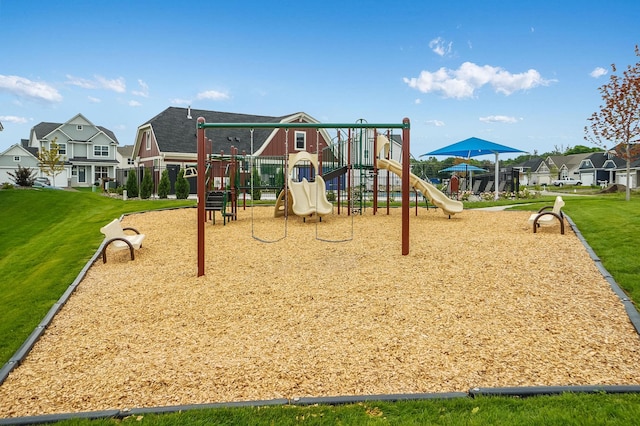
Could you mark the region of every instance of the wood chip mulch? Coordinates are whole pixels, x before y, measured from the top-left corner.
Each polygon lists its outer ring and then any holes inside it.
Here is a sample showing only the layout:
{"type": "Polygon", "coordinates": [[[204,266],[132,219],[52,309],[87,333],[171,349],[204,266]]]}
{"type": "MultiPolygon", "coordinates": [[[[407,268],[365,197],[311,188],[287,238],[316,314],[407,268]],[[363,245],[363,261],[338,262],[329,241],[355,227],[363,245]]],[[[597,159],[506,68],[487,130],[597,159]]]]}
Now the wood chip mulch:
{"type": "Polygon", "coordinates": [[[533,234],[527,224],[528,212],[465,211],[448,219],[439,211],[421,209],[417,217],[411,210],[410,255],[401,256],[401,215],[399,209],[360,216],[330,215],[319,223],[298,218],[274,218],[271,208],[242,209],[237,220],[223,225],[218,212],[216,224],[206,223],[206,276],[197,278],[196,209],[144,213],[126,217],[122,222],[147,234],[144,245],[131,263],[126,252],[109,252],[106,265],[99,259],[21,366],[15,369],[0,387],[0,417],[233,401],[326,396],[440,392],[464,392],[475,387],[638,384],[640,375],[640,341],[621,304],[569,226],[563,236],[556,225],[533,234]],[[338,243],[321,241],[351,239],[338,243]]]}

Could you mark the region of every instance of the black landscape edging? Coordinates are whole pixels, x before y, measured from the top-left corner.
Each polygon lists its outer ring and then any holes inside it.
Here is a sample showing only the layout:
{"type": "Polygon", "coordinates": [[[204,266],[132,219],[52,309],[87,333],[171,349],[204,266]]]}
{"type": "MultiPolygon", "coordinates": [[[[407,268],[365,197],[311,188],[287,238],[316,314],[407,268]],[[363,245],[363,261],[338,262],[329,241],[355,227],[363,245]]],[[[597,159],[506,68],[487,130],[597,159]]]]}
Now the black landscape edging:
{"type": "Polygon", "coordinates": [[[589,385],[577,386],[546,386],[524,387],[509,387],[487,388],[474,388],[469,391],[469,396],[473,397],[482,396],[500,396],[523,397],[527,397],[547,395],[558,395],[566,393],[605,393],[609,394],[630,393],[640,393],[640,385],[589,385]]]}
{"type": "Polygon", "coordinates": [[[289,405],[289,400],[282,398],[280,399],[245,401],[238,401],[219,403],[214,403],[192,404],[171,406],[142,408],[137,408],[121,411],[119,417],[125,417],[131,415],[160,414],[167,414],[192,410],[212,409],[223,408],[256,407],[289,405]]]}
{"type": "Polygon", "coordinates": [[[43,415],[11,418],[0,418],[0,425],[29,425],[55,423],[66,420],[77,419],[86,419],[93,420],[111,418],[119,416],[120,410],[113,410],[107,410],[88,412],[43,415]]]}
{"type": "MultiPolygon", "coordinates": [[[[467,392],[400,394],[321,397],[304,397],[291,400],[281,399],[181,405],[175,406],[155,407],[59,414],[9,418],[0,418],[0,425],[22,425],[51,423],[72,419],[90,419],[123,418],[134,415],[155,414],[166,414],[198,409],[207,409],[231,407],[252,407],[286,405],[303,406],[316,404],[335,405],[377,401],[386,402],[393,402],[413,400],[472,398],[480,396],[528,397],[546,395],[557,395],[565,393],[606,393],[610,394],[627,393],[640,393],[640,385],[587,385],[581,386],[500,387],[496,388],[473,388],[467,392]]],[[[628,315],[638,334],[640,334],[640,313],[608,272],[602,265],[600,260],[569,217],[565,215],[571,227],[612,289],[621,299],[628,315]]],[[[92,258],[60,299],[56,313],[63,306],[99,255],[102,248],[102,243],[92,258]]],[[[48,326],[55,313],[46,317],[16,353],[23,351],[21,361],[45,329],[44,322],[48,326]],[[44,321],[50,316],[49,322],[44,321]],[[31,345],[26,344],[32,340],[31,345]]],[[[15,356],[0,369],[0,385],[19,363],[15,356]]]]}
{"type": "Polygon", "coordinates": [[[374,401],[387,402],[393,402],[415,400],[444,399],[463,398],[469,395],[463,392],[451,392],[449,393],[426,393],[404,394],[389,394],[367,395],[342,396],[320,397],[306,397],[296,398],[291,401],[292,405],[300,406],[320,404],[323,405],[340,405],[374,401]]]}

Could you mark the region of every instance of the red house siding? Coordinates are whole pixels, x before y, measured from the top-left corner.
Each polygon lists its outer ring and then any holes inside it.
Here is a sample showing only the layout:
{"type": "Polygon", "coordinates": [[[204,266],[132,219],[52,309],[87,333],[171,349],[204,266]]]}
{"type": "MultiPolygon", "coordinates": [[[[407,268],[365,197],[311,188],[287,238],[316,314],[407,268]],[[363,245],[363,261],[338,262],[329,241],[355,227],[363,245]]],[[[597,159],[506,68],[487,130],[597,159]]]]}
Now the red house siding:
{"type": "MultiPolygon", "coordinates": [[[[328,141],[326,141],[322,134],[318,132],[313,128],[303,128],[299,129],[289,129],[288,140],[288,153],[294,153],[300,151],[296,149],[295,132],[306,132],[306,151],[315,153],[317,148],[320,152],[324,148],[328,146],[328,141]],[[318,135],[316,141],[316,134],[318,135]]],[[[261,153],[264,156],[280,156],[285,155],[285,144],[287,137],[285,129],[278,129],[276,134],[261,153]]]]}

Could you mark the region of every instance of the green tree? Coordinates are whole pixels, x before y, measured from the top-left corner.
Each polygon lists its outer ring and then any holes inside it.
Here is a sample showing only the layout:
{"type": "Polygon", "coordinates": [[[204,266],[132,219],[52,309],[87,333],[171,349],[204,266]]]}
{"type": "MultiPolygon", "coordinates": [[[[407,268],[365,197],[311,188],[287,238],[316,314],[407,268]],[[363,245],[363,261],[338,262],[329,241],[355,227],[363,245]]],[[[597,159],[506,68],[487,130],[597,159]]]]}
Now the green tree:
{"type": "Polygon", "coordinates": [[[140,190],[140,199],[149,199],[152,193],[153,189],[153,184],[149,167],[144,169],[143,177],[140,190]]]}
{"type": "Polygon", "coordinates": [[[176,197],[178,199],[187,199],[189,195],[190,189],[190,185],[188,181],[184,176],[184,169],[180,169],[177,180],[175,185],[176,197]]]}
{"type": "Polygon", "coordinates": [[[23,167],[19,165],[15,173],[7,172],[11,179],[15,184],[19,186],[30,187],[33,185],[36,173],[35,171],[28,167],[23,167]]]}
{"type": "MultiPolygon", "coordinates": [[[[626,200],[630,201],[630,165],[640,154],[640,61],[633,66],[629,65],[621,76],[616,74],[617,70],[615,64],[611,65],[613,73],[610,77],[609,82],[603,85],[599,89],[603,102],[599,111],[595,112],[588,118],[590,125],[584,127],[585,139],[595,144],[606,148],[607,143],[612,144],[617,155],[626,161],[626,200]]],[[[640,50],[636,44],[635,51],[636,57],[640,57],[640,50]]]]}
{"type": "Polygon", "coordinates": [[[170,182],[169,178],[168,171],[166,168],[162,173],[160,181],[158,187],[158,196],[160,199],[164,199],[168,198],[168,196],[170,189],[170,182]]]}
{"type": "MultiPolygon", "coordinates": [[[[261,179],[257,167],[254,166],[252,172],[251,178],[252,180],[252,184],[254,188],[253,190],[252,197],[253,200],[260,200],[261,198],[261,191],[259,188],[255,188],[261,186],[261,179]]],[[[284,185],[284,178],[283,180],[283,187],[284,185]]]]}
{"type": "Polygon", "coordinates": [[[59,153],[59,146],[57,143],[57,137],[50,142],[50,148],[48,149],[43,147],[39,149],[38,154],[39,166],[43,173],[52,177],[52,185],[55,186],[55,177],[64,170],[64,162],[65,158],[59,153]]]}
{"type": "Polygon", "coordinates": [[[137,175],[135,169],[131,169],[128,174],[127,180],[125,186],[127,193],[128,197],[132,197],[133,198],[138,197],[139,190],[138,189],[137,175]]]}

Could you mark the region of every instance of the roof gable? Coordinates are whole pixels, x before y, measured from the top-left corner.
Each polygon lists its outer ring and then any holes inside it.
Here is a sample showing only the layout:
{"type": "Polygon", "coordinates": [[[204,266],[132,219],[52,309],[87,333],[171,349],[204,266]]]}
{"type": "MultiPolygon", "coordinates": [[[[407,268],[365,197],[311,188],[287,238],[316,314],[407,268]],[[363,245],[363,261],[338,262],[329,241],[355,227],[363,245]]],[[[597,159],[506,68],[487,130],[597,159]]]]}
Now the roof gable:
{"type": "MultiPolygon", "coordinates": [[[[173,107],[169,107],[139,127],[139,131],[143,128],[148,126],[152,128],[160,152],[187,153],[197,153],[197,117],[204,117],[207,123],[279,123],[291,118],[296,119],[301,113],[278,117],[244,114],[173,107]]],[[[225,151],[229,154],[231,145],[235,147],[240,151],[251,152],[251,133],[249,129],[235,128],[228,128],[212,129],[205,129],[205,134],[208,139],[212,139],[215,152],[225,151]]],[[[258,128],[253,130],[253,151],[257,150],[273,133],[275,129],[258,128]]],[[[305,114],[299,118],[309,118],[305,114]]]]}
{"type": "Polygon", "coordinates": [[[110,130],[102,126],[96,126],[80,113],[64,123],[42,122],[32,128],[32,135],[34,135],[36,140],[51,139],[50,137],[56,130],[66,135],[69,139],[73,140],[88,141],[101,132],[105,134],[110,139],[115,143],[118,144],[115,134],[110,130]],[[63,130],[65,126],[89,126],[98,130],[87,137],[81,138],[74,137],[69,133],[71,132],[63,130]]]}

